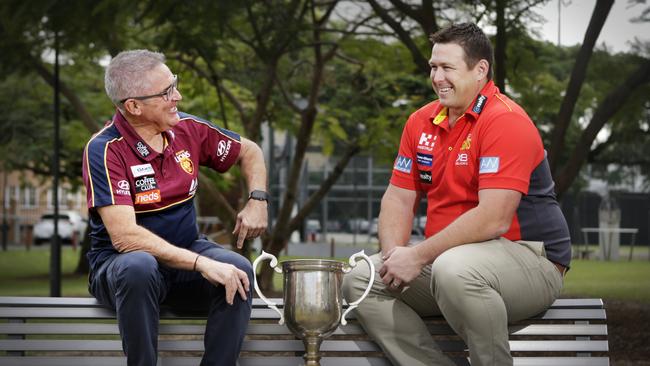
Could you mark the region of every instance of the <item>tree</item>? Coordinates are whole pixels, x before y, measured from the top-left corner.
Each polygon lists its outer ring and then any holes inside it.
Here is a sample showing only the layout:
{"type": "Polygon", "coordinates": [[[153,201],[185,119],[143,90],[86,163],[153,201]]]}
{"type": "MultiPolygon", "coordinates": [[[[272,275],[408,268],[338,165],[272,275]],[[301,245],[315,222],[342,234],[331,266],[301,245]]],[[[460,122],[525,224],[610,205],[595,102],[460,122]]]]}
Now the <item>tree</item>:
{"type": "MultiPolygon", "coordinates": [[[[622,78],[623,82],[611,88],[611,92],[603,98],[596,99],[599,104],[590,108],[594,112],[590,122],[585,128],[578,128],[575,108],[579,99],[596,41],[611,8],[612,0],[597,2],[582,45],[575,61],[568,85],[559,90],[564,96],[559,112],[555,114],[549,151],[549,159],[556,182],[556,193],[561,197],[576,178],[581,166],[587,158],[597,134],[634,94],[639,92],[639,88],[648,83],[648,58],[642,58],[635,61],[637,67],[622,78]],[[575,143],[575,147],[567,155],[567,144],[571,137],[575,143]],[[560,156],[566,156],[565,165],[560,165],[560,156]]],[[[497,70],[497,82],[504,83],[507,79],[507,71],[511,68],[506,61],[504,50],[508,49],[508,31],[503,31],[505,14],[510,14],[511,23],[505,22],[505,27],[511,30],[519,37],[526,35],[523,19],[536,17],[531,12],[532,6],[541,2],[531,1],[513,1],[499,0],[494,2],[488,1],[466,5],[466,8],[474,8],[473,14],[479,14],[472,20],[480,23],[481,19],[491,25],[491,12],[496,11],[497,40],[495,69],[497,70]]],[[[417,24],[418,21],[411,10],[417,5],[408,5],[398,0],[392,0],[380,6],[379,1],[370,1],[377,16],[385,21],[397,34],[396,38],[414,54],[418,52],[418,48],[412,46],[424,37],[423,27],[407,32],[400,24],[410,21],[417,24]],[[409,21],[397,21],[405,19],[409,21]]],[[[455,18],[468,20],[470,16],[462,14],[463,7],[459,5],[454,13],[455,18]]],[[[421,8],[427,8],[431,14],[437,15],[445,13],[428,8],[431,2],[423,1],[421,8]]],[[[417,69],[423,69],[421,57],[413,55],[417,69]]],[[[524,89],[519,89],[519,93],[525,93],[524,89]]],[[[511,61],[521,57],[514,56],[511,61]]]]}

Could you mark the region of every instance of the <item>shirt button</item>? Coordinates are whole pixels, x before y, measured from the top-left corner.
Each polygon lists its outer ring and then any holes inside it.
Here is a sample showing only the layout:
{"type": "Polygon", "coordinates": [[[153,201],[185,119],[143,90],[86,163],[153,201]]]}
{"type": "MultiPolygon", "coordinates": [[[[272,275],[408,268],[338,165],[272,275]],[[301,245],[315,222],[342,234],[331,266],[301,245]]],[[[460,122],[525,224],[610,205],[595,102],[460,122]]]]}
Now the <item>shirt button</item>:
{"type": "Polygon", "coordinates": [[[451,151],[454,149],[451,147],[449,147],[448,150],[451,151]]]}

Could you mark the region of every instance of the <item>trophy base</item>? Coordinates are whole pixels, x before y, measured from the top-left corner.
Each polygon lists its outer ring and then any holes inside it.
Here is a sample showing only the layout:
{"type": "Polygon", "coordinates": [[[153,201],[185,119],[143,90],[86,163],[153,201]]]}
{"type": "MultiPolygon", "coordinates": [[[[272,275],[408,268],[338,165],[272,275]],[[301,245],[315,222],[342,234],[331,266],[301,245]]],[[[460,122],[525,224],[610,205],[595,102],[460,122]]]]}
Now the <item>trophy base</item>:
{"type": "Polygon", "coordinates": [[[305,366],[320,366],[320,360],[321,356],[319,351],[323,338],[319,336],[304,336],[303,341],[304,345],[307,352],[302,356],[305,361],[305,366]]]}

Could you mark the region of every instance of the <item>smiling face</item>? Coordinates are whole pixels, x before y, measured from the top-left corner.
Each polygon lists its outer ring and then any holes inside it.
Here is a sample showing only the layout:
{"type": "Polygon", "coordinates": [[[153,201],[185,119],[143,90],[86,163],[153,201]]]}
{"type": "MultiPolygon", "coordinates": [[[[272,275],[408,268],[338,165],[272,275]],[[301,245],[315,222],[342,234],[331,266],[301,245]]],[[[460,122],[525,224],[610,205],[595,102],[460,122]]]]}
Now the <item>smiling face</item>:
{"type": "MultiPolygon", "coordinates": [[[[170,98],[159,96],[143,100],[130,99],[125,102],[125,107],[130,114],[136,119],[139,125],[143,125],[152,128],[156,134],[170,129],[178,123],[180,119],[178,115],[177,104],[182,98],[180,92],[174,87],[170,98]]],[[[149,72],[146,76],[150,82],[150,89],[143,94],[151,95],[161,93],[169,88],[174,82],[174,76],[166,65],[161,64],[149,72]]]]}
{"type": "Polygon", "coordinates": [[[486,60],[480,60],[471,68],[466,62],[465,53],[462,47],[455,43],[436,43],[432,49],[432,53],[429,63],[431,67],[430,77],[433,89],[439,97],[440,103],[444,106],[449,108],[450,116],[458,116],[462,115],[472,102],[483,87],[487,82],[486,76],[490,66],[486,60]]]}

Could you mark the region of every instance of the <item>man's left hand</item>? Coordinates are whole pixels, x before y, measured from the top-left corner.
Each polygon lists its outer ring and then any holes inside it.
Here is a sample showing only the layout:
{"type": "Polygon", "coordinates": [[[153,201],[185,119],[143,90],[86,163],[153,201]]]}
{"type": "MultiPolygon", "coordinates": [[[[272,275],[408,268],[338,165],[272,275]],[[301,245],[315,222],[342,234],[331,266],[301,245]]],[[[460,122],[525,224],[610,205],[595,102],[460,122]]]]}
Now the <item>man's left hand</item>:
{"type": "Polygon", "coordinates": [[[383,283],[390,288],[396,290],[408,285],[412,281],[418,277],[422,269],[426,263],[422,259],[418,254],[414,247],[406,247],[401,246],[390,249],[383,257],[384,262],[379,271],[383,283]]]}
{"type": "Polygon", "coordinates": [[[243,210],[237,215],[235,229],[234,227],[233,234],[237,236],[237,248],[242,248],[245,239],[254,238],[260,236],[267,229],[268,223],[268,218],[267,203],[268,202],[250,199],[247,203],[243,210]]]}

